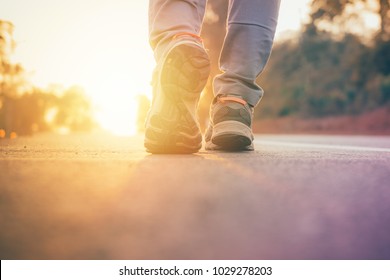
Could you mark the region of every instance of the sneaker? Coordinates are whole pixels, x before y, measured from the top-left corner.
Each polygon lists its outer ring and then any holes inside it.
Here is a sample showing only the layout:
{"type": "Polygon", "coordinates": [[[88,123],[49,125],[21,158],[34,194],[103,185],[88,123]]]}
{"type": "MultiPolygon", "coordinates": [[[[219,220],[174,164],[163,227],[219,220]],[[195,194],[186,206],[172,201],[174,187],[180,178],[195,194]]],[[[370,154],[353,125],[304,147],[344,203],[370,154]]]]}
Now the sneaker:
{"type": "Polygon", "coordinates": [[[198,36],[187,34],[182,36],[178,36],[174,38],[163,55],[161,60],[157,65],[154,75],[153,88],[153,99],[146,122],[145,140],[144,144],[148,152],[153,153],[195,153],[201,148],[202,142],[202,137],[196,114],[197,106],[200,95],[207,82],[210,70],[210,63],[209,58],[198,36]]]}
{"type": "Polygon", "coordinates": [[[206,146],[206,150],[242,151],[250,151],[254,150],[253,142],[254,138],[252,132],[251,126],[253,117],[253,108],[244,100],[240,97],[236,96],[219,96],[215,98],[210,111],[210,122],[205,136],[206,146]]]}

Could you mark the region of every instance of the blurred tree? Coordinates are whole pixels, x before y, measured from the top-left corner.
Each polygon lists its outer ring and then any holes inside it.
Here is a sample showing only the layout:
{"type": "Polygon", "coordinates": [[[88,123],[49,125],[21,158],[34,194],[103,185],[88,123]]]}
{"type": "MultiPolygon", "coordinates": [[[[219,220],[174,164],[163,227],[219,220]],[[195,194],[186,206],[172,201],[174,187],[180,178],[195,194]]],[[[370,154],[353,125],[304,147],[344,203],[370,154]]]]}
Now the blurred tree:
{"type": "Polygon", "coordinates": [[[47,123],[45,119],[45,115],[48,109],[55,105],[57,101],[55,96],[47,93],[37,88],[35,88],[30,92],[17,97],[12,97],[8,98],[6,105],[13,109],[10,112],[10,126],[11,130],[19,135],[30,135],[35,132],[42,131],[46,131],[50,129],[50,127],[47,123]]]}
{"type": "Polygon", "coordinates": [[[15,46],[15,42],[13,38],[13,33],[14,27],[11,22],[5,21],[0,20],[0,91],[0,97],[9,96],[13,96],[21,93],[21,88],[25,82],[24,75],[24,71],[23,67],[19,64],[15,64],[11,62],[11,56],[14,50],[15,46]]]}
{"type": "Polygon", "coordinates": [[[379,6],[380,26],[380,34],[379,32],[380,38],[381,36],[383,40],[389,40],[390,38],[390,0],[378,0],[379,2],[379,6]]]}
{"type": "MultiPolygon", "coordinates": [[[[266,93],[259,107],[255,112],[255,118],[274,117],[293,115],[299,115],[303,117],[318,117],[330,115],[349,114],[358,114],[368,110],[374,109],[390,102],[389,84],[390,76],[390,43],[388,39],[389,31],[389,0],[313,0],[310,13],[311,21],[302,28],[302,32],[295,37],[284,41],[280,40],[276,42],[271,58],[259,81],[266,93]],[[380,19],[376,38],[369,37],[364,26],[364,18],[368,12],[376,14],[380,19]]],[[[212,65],[210,79],[202,96],[199,108],[201,123],[203,127],[208,118],[208,110],[212,97],[212,78],[219,73],[218,64],[219,55],[225,36],[225,28],[228,0],[215,0],[208,3],[202,36],[209,53],[212,65]]]]}
{"type": "Polygon", "coordinates": [[[330,115],[349,114],[359,114],[389,104],[390,100],[389,86],[390,74],[390,43],[388,39],[389,1],[351,0],[334,1],[330,0],[312,0],[311,21],[303,28],[303,32],[294,39],[276,42],[269,64],[260,78],[260,82],[264,87],[266,94],[255,117],[272,117],[292,115],[299,115],[303,117],[318,117],[330,115]],[[364,14],[364,10],[373,9],[379,16],[381,12],[381,24],[378,28],[377,36],[368,41],[358,33],[352,34],[349,29],[351,21],[364,14]],[[339,36],[335,36],[334,30],[328,28],[324,23],[337,27],[339,36]],[[361,14],[356,13],[359,5],[364,8],[361,14]]]}
{"type": "Polygon", "coordinates": [[[332,24],[337,25],[337,28],[344,32],[346,31],[347,23],[351,21],[351,19],[361,19],[362,14],[360,10],[364,9],[375,13],[379,16],[380,24],[378,32],[378,36],[380,39],[385,41],[390,39],[390,0],[313,0],[312,2],[310,15],[311,19],[311,24],[317,27],[321,26],[321,24],[332,24]]]}
{"type": "Polygon", "coordinates": [[[55,120],[54,122],[57,127],[65,127],[70,129],[70,131],[88,131],[97,126],[93,119],[91,104],[82,88],[77,86],[73,86],[65,91],[62,96],[58,98],[56,106],[57,111],[55,115],[55,120]]]}
{"type": "Polygon", "coordinates": [[[0,20],[0,129],[2,129],[9,135],[15,130],[14,126],[16,121],[13,117],[17,105],[16,102],[17,98],[22,94],[22,89],[24,82],[24,70],[20,64],[13,64],[11,61],[11,55],[15,47],[15,42],[13,38],[13,33],[14,27],[11,22],[0,20]]]}
{"type": "Polygon", "coordinates": [[[0,20],[0,57],[2,64],[8,62],[10,54],[11,54],[14,48],[13,31],[14,27],[12,23],[7,21],[0,20]]]}
{"type": "Polygon", "coordinates": [[[16,134],[21,135],[27,135],[39,131],[54,130],[58,127],[65,127],[72,131],[89,130],[96,126],[93,118],[91,105],[84,92],[81,88],[75,87],[65,90],[52,89],[44,90],[30,86],[25,77],[25,71],[21,65],[12,62],[11,55],[15,48],[15,42],[13,38],[13,33],[14,27],[12,23],[0,20],[0,128],[1,134],[5,134],[9,137],[16,134]]]}

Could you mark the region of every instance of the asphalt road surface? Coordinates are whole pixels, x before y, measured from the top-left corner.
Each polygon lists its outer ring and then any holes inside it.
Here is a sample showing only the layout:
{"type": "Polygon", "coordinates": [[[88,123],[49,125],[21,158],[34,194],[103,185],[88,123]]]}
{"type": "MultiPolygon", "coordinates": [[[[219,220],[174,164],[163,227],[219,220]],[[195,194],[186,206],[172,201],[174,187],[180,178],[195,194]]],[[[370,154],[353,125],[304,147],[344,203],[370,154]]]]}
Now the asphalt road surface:
{"type": "Polygon", "coordinates": [[[116,137],[97,135],[64,136],[46,135],[8,140],[0,139],[0,259],[390,259],[390,137],[314,136],[286,136],[256,135],[255,152],[229,153],[202,151],[193,155],[150,155],[143,150],[142,137],[116,137]]]}

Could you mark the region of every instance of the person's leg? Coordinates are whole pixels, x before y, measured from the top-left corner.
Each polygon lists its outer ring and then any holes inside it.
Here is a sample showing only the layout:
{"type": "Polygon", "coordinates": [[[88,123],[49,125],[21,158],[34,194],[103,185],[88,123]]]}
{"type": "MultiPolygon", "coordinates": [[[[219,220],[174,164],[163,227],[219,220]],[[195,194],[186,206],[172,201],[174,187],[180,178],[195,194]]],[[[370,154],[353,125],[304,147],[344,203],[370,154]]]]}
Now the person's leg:
{"type": "Polygon", "coordinates": [[[270,55],[277,23],[280,0],[230,0],[229,8],[227,33],[220,58],[220,68],[223,72],[214,79],[214,90],[215,98],[211,107],[209,128],[206,133],[207,149],[244,150],[251,150],[253,138],[251,127],[253,110],[263,95],[263,90],[257,85],[255,80],[262,71],[270,55]]]}
{"type": "Polygon", "coordinates": [[[145,141],[145,146],[148,151],[154,153],[191,153],[196,152],[201,148],[202,137],[196,115],[196,109],[200,94],[208,79],[210,64],[208,56],[204,48],[199,35],[204,13],[206,0],[150,0],[150,43],[153,49],[157,63],[153,79],[153,98],[146,122],[145,141]]]}
{"type": "Polygon", "coordinates": [[[214,92],[216,96],[222,94],[235,95],[240,96],[249,103],[252,107],[256,106],[263,94],[263,90],[256,84],[255,80],[264,68],[269,58],[273,42],[279,10],[280,0],[230,0],[229,9],[227,33],[220,58],[220,69],[224,72],[215,78],[214,83],[214,92]]]}
{"type": "Polygon", "coordinates": [[[205,12],[206,0],[149,0],[149,42],[155,54],[155,57],[158,62],[164,50],[176,34],[185,33],[191,33],[199,36],[204,15],[205,12]]]}

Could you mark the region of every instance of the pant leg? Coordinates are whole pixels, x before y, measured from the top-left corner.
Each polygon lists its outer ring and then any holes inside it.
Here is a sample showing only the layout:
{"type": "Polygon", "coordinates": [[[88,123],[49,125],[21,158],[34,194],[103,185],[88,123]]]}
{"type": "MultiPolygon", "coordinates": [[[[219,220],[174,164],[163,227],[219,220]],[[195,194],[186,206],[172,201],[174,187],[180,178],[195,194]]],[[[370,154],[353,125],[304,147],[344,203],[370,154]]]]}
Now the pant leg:
{"type": "Polygon", "coordinates": [[[255,106],[260,100],[263,94],[263,90],[256,84],[255,80],[262,71],[269,58],[273,42],[279,10],[280,0],[230,0],[229,6],[228,23],[228,28],[220,58],[220,68],[223,73],[215,78],[214,83],[214,94],[217,95],[221,94],[238,95],[243,97],[251,106],[255,106]]]}
{"type": "Polygon", "coordinates": [[[199,35],[201,30],[201,27],[205,11],[206,0],[149,0],[149,39],[151,47],[154,51],[156,60],[160,60],[159,59],[167,45],[175,34],[183,32],[187,32],[199,35]]]}

